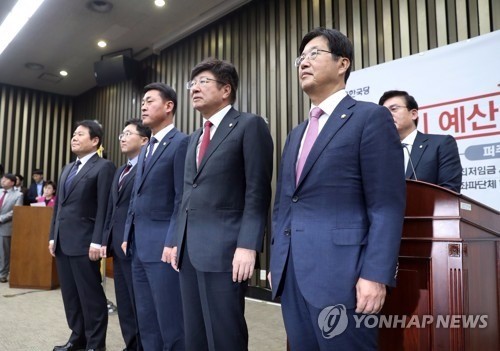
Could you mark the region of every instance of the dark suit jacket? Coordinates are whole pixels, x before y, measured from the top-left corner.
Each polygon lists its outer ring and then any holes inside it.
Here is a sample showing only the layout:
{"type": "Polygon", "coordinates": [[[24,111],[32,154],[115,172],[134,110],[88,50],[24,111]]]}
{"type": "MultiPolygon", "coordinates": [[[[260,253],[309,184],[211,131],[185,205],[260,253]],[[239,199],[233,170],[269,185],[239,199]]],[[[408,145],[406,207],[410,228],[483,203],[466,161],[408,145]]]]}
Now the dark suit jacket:
{"type": "Polygon", "coordinates": [[[406,178],[416,179],[441,186],[456,192],[460,192],[462,179],[462,169],[457,144],[454,138],[449,135],[424,134],[418,131],[411,153],[411,159],[415,170],[416,178],[409,162],[406,171],[406,178]]]}
{"type": "Polygon", "coordinates": [[[91,243],[101,244],[106,215],[109,192],[115,169],[114,163],[99,157],[96,153],[82,167],[73,179],[67,194],[64,188],[64,184],[74,162],[70,163],[63,168],[58,184],[59,184],[58,194],[54,208],[50,233],[50,239],[54,241],[54,251],[59,244],[63,253],[70,256],[88,255],[89,248],[91,243]]]}
{"type": "Polygon", "coordinates": [[[125,225],[135,177],[137,170],[137,164],[133,167],[125,177],[120,191],[118,191],[118,184],[120,176],[126,166],[126,164],[120,167],[115,173],[110,192],[106,219],[102,245],[107,246],[108,254],[123,259],[128,259],[121,248],[123,241],[125,225]]]}
{"type": "Polygon", "coordinates": [[[183,240],[187,240],[190,260],[197,270],[208,272],[232,272],[232,258],[237,247],[261,251],[263,238],[271,196],[271,183],[273,160],[273,143],[267,125],[262,117],[246,113],[241,113],[232,107],[222,120],[211,141],[198,170],[196,166],[196,148],[202,129],[198,130],[191,135],[185,165],[184,192],[179,221],[179,228],[177,244],[181,265],[182,261],[183,240]]]}
{"type": "Polygon", "coordinates": [[[300,290],[309,303],[319,308],[342,303],[349,309],[355,306],[355,286],[359,277],[389,285],[395,285],[395,274],[404,217],[406,188],[403,167],[403,151],[390,112],[382,107],[370,103],[357,101],[346,95],[333,111],[313,146],[305,164],[299,182],[296,186],[296,162],[301,141],[307,125],[307,121],[294,128],[288,137],[283,152],[273,213],[273,235],[271,243],[271,270],[273,297],[277,297],[290,249],[293,253],[295,273],[300,290]]]}
{"type": "MultiPolygon", "coordinates": [[[[37,185],[34,181],[30,186],[30,187],[27,193],[27,197],[26,201],[29,206],[30,203],[34,203],[37,202],[37,201],[36,197],[38,196],[37,185]]],[[[43,193],[43,187],[44,187],[46,182],[44,181],[43,180],[42,187],[42,195],[43,193]]]]}
{"type": "Polygon", "coordinates": [[[174,128],[161,140],[151,159],[144,168],[144,160],[147,147],[143,147],[139,156],[133,190],[124,233],[124,241],[130,242],[133,234],[136,252],[140,260],[144,262],[161,262],[162,253],[165,246],[173,247],[177,216],[182,195],[182,184],[184,172],[184,164],[188,139],[186,135],[174,128]]]}

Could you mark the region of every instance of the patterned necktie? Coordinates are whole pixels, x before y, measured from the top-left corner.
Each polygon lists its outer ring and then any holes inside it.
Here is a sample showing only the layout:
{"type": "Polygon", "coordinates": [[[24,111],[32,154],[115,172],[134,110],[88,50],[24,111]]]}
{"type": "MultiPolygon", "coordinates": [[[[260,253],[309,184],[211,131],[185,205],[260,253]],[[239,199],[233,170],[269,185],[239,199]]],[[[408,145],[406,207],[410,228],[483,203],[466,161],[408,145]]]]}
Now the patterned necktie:
{"type": "Polygon", "coordinates": [[[65,192],[66,195],[72,183],[73,179],[76,175],[78,171],[79,165],[80,167],[81,161],[79,160],[77,160],[74,164],[70,172],[70,173],[66,179],[64,186],[65,192]]]}
{"type": "Polygon", "coordinates": [[[158,142],[158,141],[155,137],[151,137],[149,144],[149,150],[144,162],[144,168],[146,167],[150,160],[152,156],[154,149],[154,144],[158,142]]]}
{"type": "Polygon", "coordinates": [[[319,118],[324,112],[318,107],[316,107],[311,110],[310,114],[309,127],[306,134],[299,159],[297,163],[296,180],[296,184],[298,184],[301,174],[308,156],[318,136],[319,118]]]}
{"type": "Polygon", "coordinates": [[[0,209],[2,208],[5,196],[6,196],[7,190],[4,190],[3,193],[2,197],[0,199],[0,209]]]}
{"type": "Polygon", "coordinates": [[[120,191],[124,182],[124,180],[126,176],[129,172],[132,167],[132,165],[129,161],[124,169],[121,174],[119,178],[118,186],[118,190],[120,191]]]}
{"type": "Polygon", "coordinates": [[[198,165],[198,168],[202,161],[207,149],[210,142],[210,129],[213,124],[209,121],[206,121],[204,124],[203,138],[202,139],[198,155],[197,167],[198,165]]]}

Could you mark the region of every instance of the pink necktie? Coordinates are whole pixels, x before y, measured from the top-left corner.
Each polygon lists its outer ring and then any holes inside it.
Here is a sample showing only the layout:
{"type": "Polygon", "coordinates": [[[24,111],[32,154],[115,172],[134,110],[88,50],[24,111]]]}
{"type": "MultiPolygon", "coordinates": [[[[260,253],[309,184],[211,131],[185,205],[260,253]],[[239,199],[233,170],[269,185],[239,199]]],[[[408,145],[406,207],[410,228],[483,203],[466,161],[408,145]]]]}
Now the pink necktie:
{"type": "Polygon", "coordinates": [[[3,193],[2,197],[0,197],[0,209],[3,205],[4,199],[6,195],[7,191],[8,190],[4,190],[3,193]]]}
{"type": "Polygon", "coordinates": [[[199,166],[204,156],[210,142],[210,129],[212,125],[211,121],[206,121],[204,124],[203,138],[202,139],[199,151],[198,158],[197,166],[199,166]]]}
{"type": "Polygon", "coordinates": [[[299,159],[297,163],[296,180],[296,184],[298,184],[304,165],[318,135],[318,130],[319,118],[324,112],[318,107],[316,107],[311,110],[310,114],[310,118],[309,125],[303,145],[301,153],[299,159]]]}

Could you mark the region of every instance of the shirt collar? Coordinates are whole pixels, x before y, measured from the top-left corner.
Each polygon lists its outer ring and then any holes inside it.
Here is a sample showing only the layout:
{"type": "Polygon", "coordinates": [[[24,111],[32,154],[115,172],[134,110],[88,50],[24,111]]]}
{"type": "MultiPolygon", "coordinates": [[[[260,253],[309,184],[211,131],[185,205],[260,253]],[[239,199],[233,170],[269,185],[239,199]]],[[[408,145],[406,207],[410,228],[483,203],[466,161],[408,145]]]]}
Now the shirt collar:
{"type": "Polygon", "coordinates": [[[137,164],[138,160],[138,154],[137,156],[131,159],[128,159],[128,164],[129,162],[132,166],[133,167],[137,164]]]}
{"type": "MultiPolygon", "coordinates": [[[[330,96],[320,103],[317,107],[321,108],[322,111],[328,116],[330,116],[340,102],[347,94],[345,90],[339,90],[330,96]]],[[[311,106],[311,111],[315,106],[313,103],[311,106]]]]}
{"type": "Polygon", "coordinates": [[[93,152],[81,158],[77,158],[77,161],[78,159],[81,163],[81,166],[85,165],[91,157],[92,157],[98,152],[96,151],[93,152]]]}
{"type": "Polygon", "coordinates": [[[404,138],[401,142],[403,145],[403,143],[408,145],[413,146],[414,143],[417,135],[417,129],[414,129],[411,133],[404,138]]]}
{"type": "Polygon", "coordinates": [[[171,124],[160,130],[160,131],[153,135],[151,135],[151,137],[155,137],[157,139],[158,143],[174,128],[174,124],[172,122],[171,124]]]}
{"type": "Polygon", "coordinates": [[[215,128],[216,130],[224,117],[232,107],[232,105],[228,105],[216,113],[208,119],[213,125],[215,128]]]}

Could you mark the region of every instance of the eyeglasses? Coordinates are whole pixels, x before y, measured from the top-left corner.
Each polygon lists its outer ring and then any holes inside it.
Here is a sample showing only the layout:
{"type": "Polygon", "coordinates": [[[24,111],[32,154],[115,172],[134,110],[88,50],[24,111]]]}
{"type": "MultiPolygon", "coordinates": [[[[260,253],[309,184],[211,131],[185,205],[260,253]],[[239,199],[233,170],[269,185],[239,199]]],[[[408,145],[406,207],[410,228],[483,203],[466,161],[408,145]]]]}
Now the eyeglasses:
{"type": "Polygon", "coordinates": [[[406,106],[396,105],[392,105],[388,107],[387,107],[390,111],[392,113],[396,113],[399,109],[404,108],[408,109],[408,107],[406,106]]]}
{"type": "Polygon", "coordinates": [[[120,141],[126,137],[127,138],[132,135],[134,134],[136,135],[140,135],[139,133],[129,132],[131,131],[126,131],[126,132],[119,134],[118,138],[120,141]]]}
{"type": "Polygon", "coordinates": [[[333,53],[329,51],[320,49],[312,49],[311,51],[306,54],[304,53],[295,59],[295,66],[297,67],[301,66],[300,65],[306,58],[311,61],[315,60],[317,56],[318,56],[320,52],[331,53],[333,53]]]}
{"type": "Polygon", "coordinates": [[[186,82],[185,86],[187,90],[190,90],[197,84],[201,87],[205,86],[209,81],[213,81],[217,82],[221,84],[227,84],[215,79],[204,77],[197,80],[193,80],[186,82]]]}

